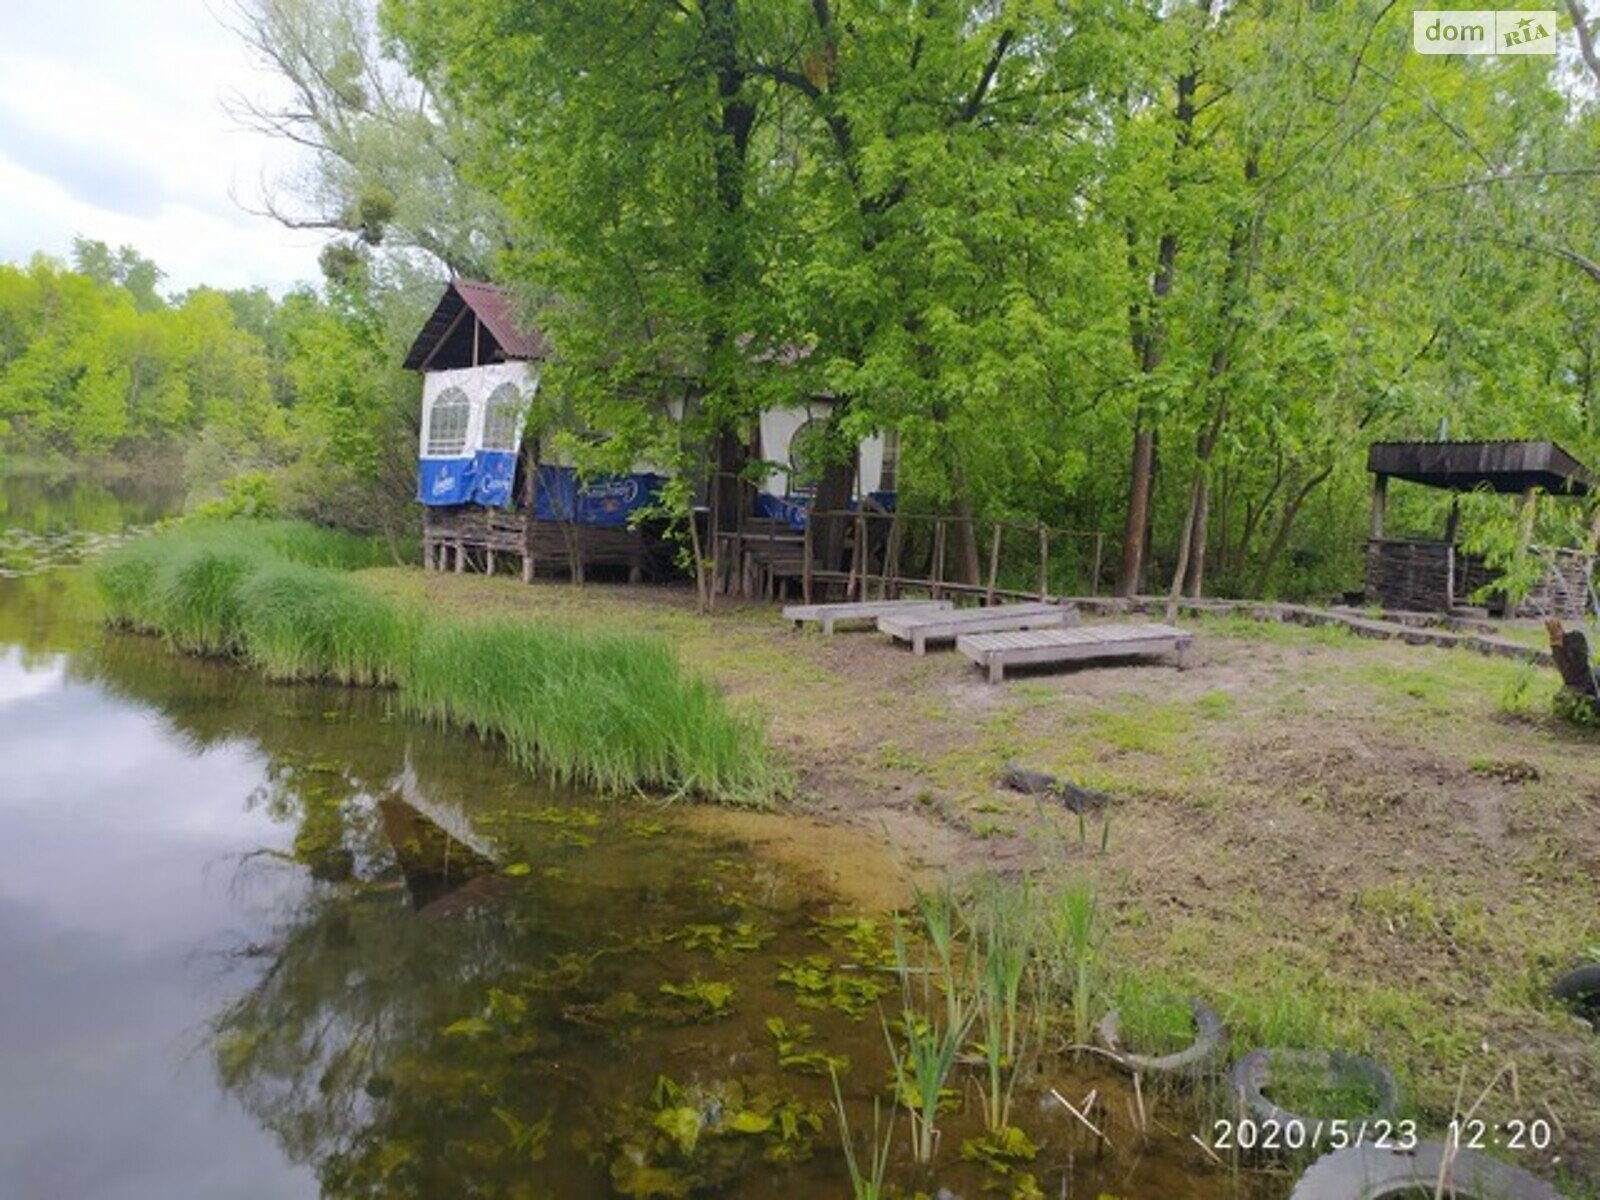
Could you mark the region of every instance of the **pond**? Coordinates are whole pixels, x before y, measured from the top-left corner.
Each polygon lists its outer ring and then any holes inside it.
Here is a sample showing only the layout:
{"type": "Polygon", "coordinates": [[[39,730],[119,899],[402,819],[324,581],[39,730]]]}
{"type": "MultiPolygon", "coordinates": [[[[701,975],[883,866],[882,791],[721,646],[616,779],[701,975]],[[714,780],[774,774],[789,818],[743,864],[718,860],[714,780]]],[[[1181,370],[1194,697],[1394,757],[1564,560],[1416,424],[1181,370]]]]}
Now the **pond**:
{"type": "MultiPolygon", "coordinates": [[[[739,836],[650,801],[603,800],[543,789],[475,738],[397,719],[382,692],[266,684],[234,666],[177,657],[157,641],[104,631],[85,570],[62,565],[0,580],[0,1152],[0,1196],[26,1198],[454,1196],[523,1197],[849,1195],[827,1065],[836,1066],[863,1157],[873,1098],[891,1093],[878,996],[891,994],[888,914],[853,912],[800,865],[767,857],[739,836]]],[[[1187,1136],[1201,1123],[1170,1100],[1148,1139],[1130,1134],[1127,1086],[1091,1060],[1064,1061],[1050,1082],[1075,1099],[1097,1091],[1118,1151],[1108,1152],[1055,1103],[1019,1095],[1016,1120],[1039,1148],[1026,1170],[1048,1196],[1202,1198],[1263,1194],[1259,1180],[1211,1166],[1187,1136]]],[[[1018,1178],[959,1158],[952,1147],[982,1131],[970,1086],[953,1099],[937,1178],[914,1173],[900,1121],[890,1179],[964,1196],[1030,1194],[1018,1178]]],[[[149,523],[159,510],[100,507],[100,533],[149,523]]],[[[3,526],[37,528],[20,491],[7,489],[3,526]]],[[[80,512],[69,488],[50,497],[58,513],[80,512]]],[[[83,547],[71,536],[56,543],[69,563],[83,547]]]]}

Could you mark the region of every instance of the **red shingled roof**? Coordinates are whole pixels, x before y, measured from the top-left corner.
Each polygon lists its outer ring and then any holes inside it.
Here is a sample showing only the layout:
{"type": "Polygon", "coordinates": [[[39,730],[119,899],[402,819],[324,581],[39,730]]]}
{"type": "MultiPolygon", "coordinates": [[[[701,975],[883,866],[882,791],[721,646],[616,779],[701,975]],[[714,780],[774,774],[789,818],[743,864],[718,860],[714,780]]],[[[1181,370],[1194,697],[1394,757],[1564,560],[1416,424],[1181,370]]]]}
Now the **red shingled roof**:
{"type": "Polygon", "coordinates": [[[468,317],[476,317],[478,361],[482,363],[509,360],[544,359],[550,350],[541,333],[521,327],[515,317],[515,298],[505,289],[479,281],[455,279],[448,284],[444,294],[408,352],[404,366],[414,370],[442,369],[472,365],[474,323],[468,317]]]}

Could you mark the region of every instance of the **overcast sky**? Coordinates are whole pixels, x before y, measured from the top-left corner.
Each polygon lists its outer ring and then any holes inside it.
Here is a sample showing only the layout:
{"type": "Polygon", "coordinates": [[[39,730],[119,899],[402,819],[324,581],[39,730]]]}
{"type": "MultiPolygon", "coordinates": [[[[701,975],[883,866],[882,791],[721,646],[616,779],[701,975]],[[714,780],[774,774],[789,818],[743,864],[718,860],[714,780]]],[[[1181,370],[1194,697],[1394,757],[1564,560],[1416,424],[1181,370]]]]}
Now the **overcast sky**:
{"type": "Polygon", "coordinates": [[[223,98],[238,91],[259,98],[275,94],[274,78],[257,67],[244,46],[218,19],[224,0],[0,0],[0,261],[24,262],[39,249],[66,259],[75,233],[117,246],[129,243],[168,273],[164,288],[178,290],[202,283],[226,287],[262,285],[278,293],[299,281],[315,281],[321,237],[292,231],[243,210],[240,202],[258,207],[263,184],[296,167],[293,148],[240,127],[223,109],[223,98]]]}

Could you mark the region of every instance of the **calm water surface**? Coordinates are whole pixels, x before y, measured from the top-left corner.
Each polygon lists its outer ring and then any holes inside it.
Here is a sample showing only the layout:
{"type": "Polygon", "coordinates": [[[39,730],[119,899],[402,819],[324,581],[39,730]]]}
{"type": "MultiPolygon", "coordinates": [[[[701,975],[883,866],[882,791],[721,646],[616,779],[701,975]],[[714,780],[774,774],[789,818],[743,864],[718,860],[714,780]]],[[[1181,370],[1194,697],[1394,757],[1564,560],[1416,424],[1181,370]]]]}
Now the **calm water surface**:
{"type": "MultiPolygon", "coordinates": [[[[102,631],[85,571],[59,568],[0,579],[0,1199],[9,1200],[350,1197],[846,1196],[822,1048],[851,1060],[843,1082],[859,1130],[888,1077],[872,982],[885,981],[886,922],[843,915],[812,882],[757,857],[736,842],[677,829],[672,810],[543,791],[474,739],[392,719],[382,693],[266,685],[238,668],[176,657],[155,641],[102,631]],[[854,1015],[799,988],[798,978],[855,1003],[854,1015]]],[[[1041,1146],[1032,1168],[1049,1195],[1202,1198],[1238,1195],[1238,1183],[1198,1162],[1186,1130],[1121,1158],[1100,1155],[1069,1117],[1019,1098],[1018,1120],[1041,1146]]],[[[145,502],[83,498],[0,487],[8,499],[0,523],[39,532],[38,504],[89,514],[104,533],[160,515],[145,502]]],[[[948,1153],[942,1181],[970,1198],[998,1179],[948,1153]]],[[[1089,1068],[1056,1080],[1077,1097],[1096,1087],[1121,1111],[1122,1083],[1089,1068]]],[[[948,1119],[948,1139],[979,1132],[973,1101],[948,1119]]]]}

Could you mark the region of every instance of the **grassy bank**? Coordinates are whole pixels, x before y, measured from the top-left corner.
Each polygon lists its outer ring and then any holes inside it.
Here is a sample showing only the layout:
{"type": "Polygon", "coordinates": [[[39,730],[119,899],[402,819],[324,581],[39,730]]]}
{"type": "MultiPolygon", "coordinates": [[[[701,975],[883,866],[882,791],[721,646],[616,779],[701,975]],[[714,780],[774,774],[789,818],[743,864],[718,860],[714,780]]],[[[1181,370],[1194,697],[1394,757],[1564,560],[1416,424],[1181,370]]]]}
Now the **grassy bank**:
{"type": "Polygon", "coordinates": [[[385,544],[292,521],[192,521],[117,549],[98,563],[97,577],[114,623],[161,636],[186,653],[235,658],[278,680],[328,680],[347,684],[395,686],[402,711],[503,740],[519,765],[562,782],[609,791],[648,789],[738,804],[767,803],[781,788],[781,774],[757,724],[730,711],[718,691],[682,671],[674,652],[661,638],[610,634],[510,621],[479,623],[426,614],[421,607],[387,598],[352,578],[349,572],[389,561],[385,544]]]}

